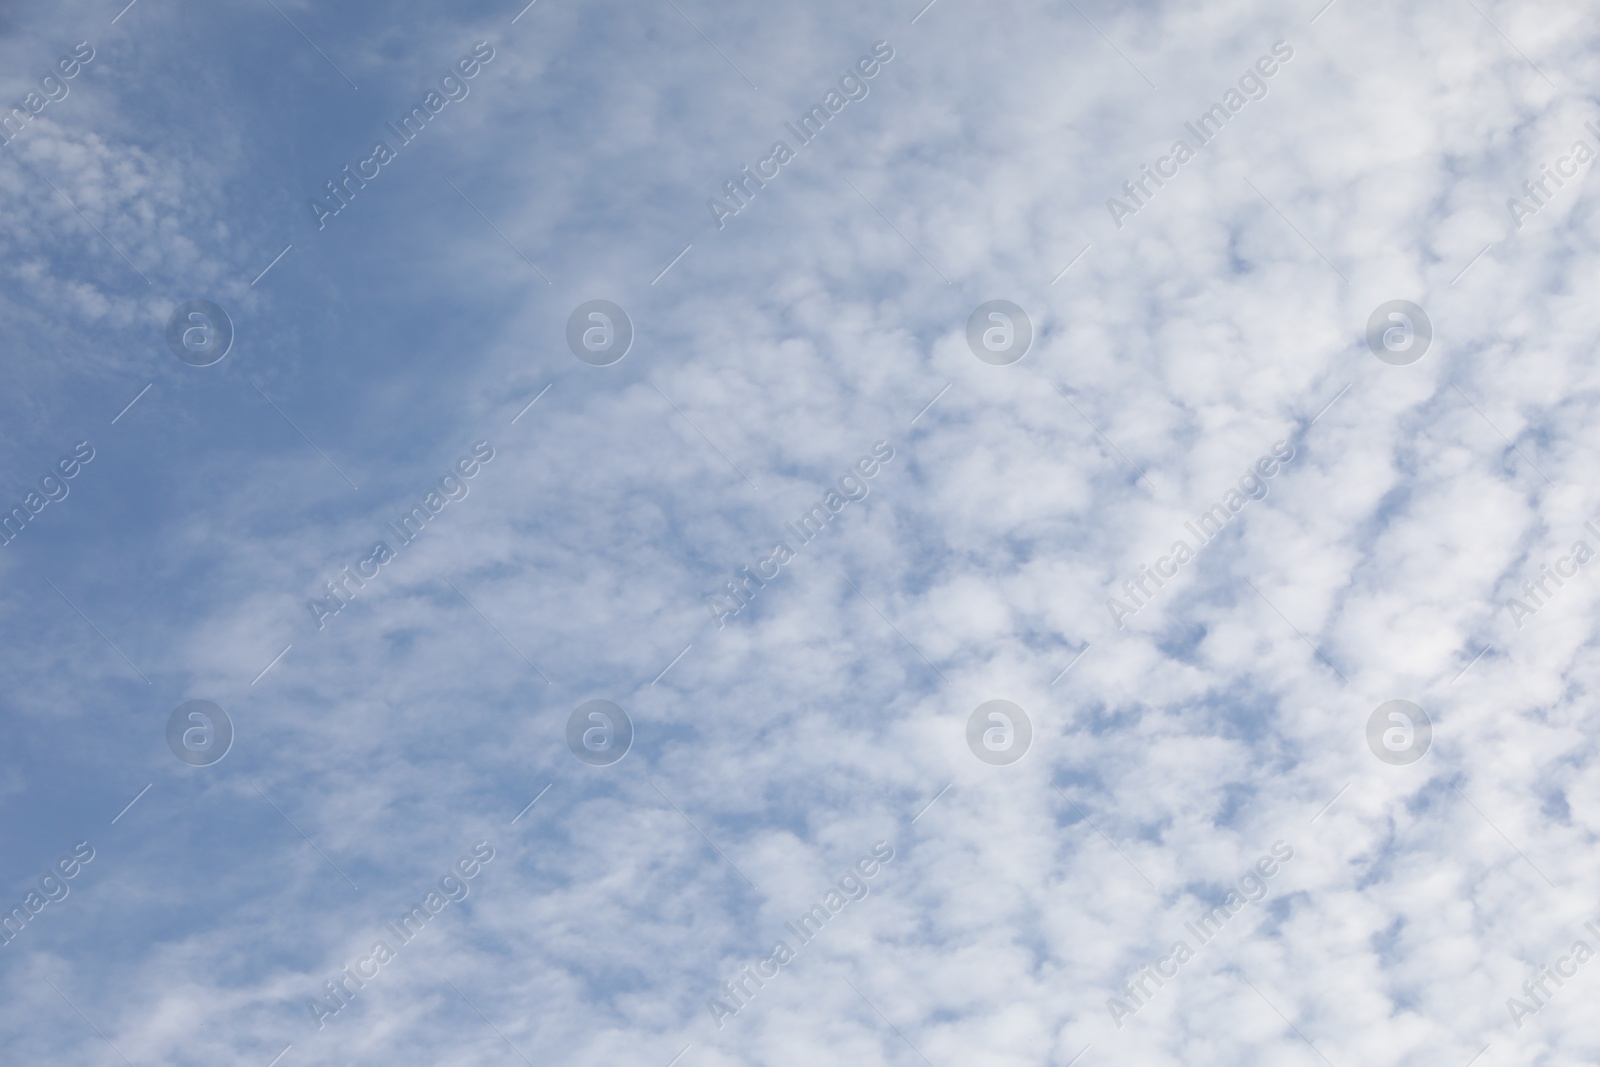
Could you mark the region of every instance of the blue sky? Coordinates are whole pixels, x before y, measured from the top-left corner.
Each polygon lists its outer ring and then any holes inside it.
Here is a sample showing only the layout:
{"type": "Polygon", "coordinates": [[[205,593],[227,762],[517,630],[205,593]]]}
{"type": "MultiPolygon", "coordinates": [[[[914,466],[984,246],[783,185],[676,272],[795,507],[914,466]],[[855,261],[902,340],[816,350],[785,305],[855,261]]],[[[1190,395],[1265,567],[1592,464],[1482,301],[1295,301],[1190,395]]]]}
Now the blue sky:
{"type": "Polygon", "coordinates": [[[95,852],[0,950],[0,1042],[16,1059],[78,1065],[605,1062],[643,1067],[812,1064],[1587,1064],[1600,1047],[1592,1012],[1595,878],[1593,567],[1569,562],[1600,508],[1593,486],[1596,200],[1584,161],[1520,225],[1508,207],[1597,124],[1594,15],[1559,3],[871,4],[245,4],[60,2],[0,14],[0,100],[19,104],[82,41],[94,54],[0,153],[0,506],[19,506],[81,441],[94,453],[0,553],[3,600],[0,903],[16,907],[80,841],[95,852]],[[895,452],[851,503],[721,628],[705,604],[880,441],[895,452]],[[1107,605],[1280,440],[1296,457],[1121,629],[1107,605]],[[1119,229],[1107,204],[1280,41],[1293,59],[1119,229]],[[309,1005],[480,842],[495,858],[321,1028],[309,1005]],[[880,841],[894,859],[732,1018],[707,1008],[880,841]],[[1278,841],[1294,855],[1174,978],[1127,992],[1278,841]],[[596,298],[620,304],[635,330],[625,359],[594,367],[567,350],[567,317],[596,298]],[[623,760],[592,767],[567,748],[568,715],[595,698],[622,706],[635,731],[623,760]],[[190,767],[167,746],[168,718],[190,699],[222,706],[236,734],[220,762],[190,767]],[[192,299],[220,305],[235,330],[225,358],[196,368],[167,348],[168,316],[192,299]],[[994,366],[968,349],[967,318],[991,299],[1023,307],[1034,339],[1020,362],[994,366]],[[1434,334],[1420,360],[1396,367],[1367,347],[1368,316],[1393,299],[1424,307],[1434,334]],[[1424,757],[1397,764],[1368,744],[1367,720],[1388,699],[1416,701],[1433,726],[1424,757]],[[1026,710],[1032,747],[1006,766],[968,750],[967,718],[991,699],[1026,710]],[[478,443],[493,454],[409,546],[389,531],[478,443]],[[786,130],[875,48],[893,55],[805,147],[786,130]],[[409,146],[387,131],[477,47],[490,58],[409,146]],[[782,138],[797,155],[720,228],[706,203],[782,138]],[[309,202],[382,138],[399,151],[322,229],[309,202]],[[322,628],[307,603],[383,539],[397,554],[322,628]],[[1507,607],[1546,566],[1572,570],[1522,619],[1507,607]]]}

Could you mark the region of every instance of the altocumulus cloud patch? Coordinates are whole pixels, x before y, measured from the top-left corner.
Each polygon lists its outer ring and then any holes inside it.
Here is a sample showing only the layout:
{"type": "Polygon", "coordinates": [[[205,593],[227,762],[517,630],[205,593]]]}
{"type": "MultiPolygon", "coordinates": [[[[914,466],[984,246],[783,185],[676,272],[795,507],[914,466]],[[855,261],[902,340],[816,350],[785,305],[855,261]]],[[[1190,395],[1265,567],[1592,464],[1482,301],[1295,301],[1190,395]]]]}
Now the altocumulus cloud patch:
{"type": "Polygon", "coordinates": [[[1600,15],[1583,6],[1304,5],[747,5],[691,0],[628,8],[531,2],[407,10],[363,0],[200,6],[66,0],[0,19],[0,207],[0,541],[6,849],[0,849],[0,1044],[15,1061],[292,1067],[329,1062],[566,1062],[671,1067],[777,1062],[891,1064],[1588,1063],[1600,1058],[1587,993],[1600,943],[1592,853],[1600,486],[1594,365],[1600,240],[1590,195],[1600,118],[1587,101],[1600,15]]]}

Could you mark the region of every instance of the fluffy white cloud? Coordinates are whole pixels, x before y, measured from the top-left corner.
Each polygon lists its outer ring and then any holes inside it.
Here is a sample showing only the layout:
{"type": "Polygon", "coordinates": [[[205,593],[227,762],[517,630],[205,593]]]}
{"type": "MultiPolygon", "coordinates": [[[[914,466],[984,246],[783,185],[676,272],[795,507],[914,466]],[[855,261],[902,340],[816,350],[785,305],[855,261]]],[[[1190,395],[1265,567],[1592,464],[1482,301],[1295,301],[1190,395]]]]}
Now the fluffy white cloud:
{"type": "Polygon", "coordinates": [[[1588,1063],[1600,1038],[1584,1007],[1596,964],[1555,983],[1593,911],[1592,566],[1543,587],[1531,618],[1506,607],[1591,533],[1594,204],[1585,168],[1518,229],[1506,205],[1587,133],[1595,19],[1559,4],[1269,10],[1245,4],[980,8],[943,0],[926,10],[534,7],[461,13],[305,6],[192,20],[144,2],[120,16],[76,4],[5,30],[8,67],[43,71],[64,42],[94,40],[97,62],[0,160],[5,205],[8,501],[73,440],[92,439],[101,456],[6,547],[7,901],[77,839],[99,856],[2,950],[0,1039],[30,1059],[191,1063],[421,1058],[433,1062],[795,1063],[1399,1062],[1588,1063]],[[320,232],[306,203],[477,40],[497,51],[471,87],[320,232]],[[879,40],[895,57],[723,229],[705,205],[879,40]],[[1279,40],[1294,56],[1119,229],[1106,205],[1279,40]],[[228,308],[237,340],[215,368],[178,364],[161,336],[171,306],[198,297],[228,308]],[[238,733],[225,761],[194,769],[166,749],[167,715],[190,697],[224,705],[238,733]],[[625,360],[593,368],[566,351],[566,316],[593,297],[621,303],[636,329],[625,360]],[[567,715],[592,697],[622,704],[637,732],[622,762],[593,768],[566,750],[567,715]],[[1035,335],[1021,363],[992,367],[967,350],[967,316],[995,297],[1023,306],[1035,335]],[[992,767],[967,749],[968,715],[995,697],[1026,709],[1034,739],[1020,763],[992,767]],[[1425,307],[1434,339],[1420,362],[1391,367],[1366,348],[1367,317],[1394,298],[1425,307]],[[1367,746],[1368,716],[1391,697],[1416,701],[1433,724],[1425,758],[1391,766],[1367,746]],[[497,855],[410,945],[388,930],[476,842],[497,855]],[[409,546],[390,529],[477,440],[496,454],[409,546]],[[786,529],[879,440],[895,454],[809,544],[786,529]],[[1203,548],[1188,528],[1279,441],[1295,453],[1203,548]],[[806,945],[788,929],[879,841],[895,855],[806,945]],[[795,556],[720,627],[704,600],[782,541],[795,556]],[[308,1003],[383,938],[396,953],[320,1030],[308,1003]],[[1182,538],[1199,550],[1120,627],[1106,604],[1182,538]],[[307,603],[383,540],[396,554],[321,626],[307,603]],[[726,988],[783,940],[796,958],[737,998],[726,988]],[[1205,944],[1190,928],[1233,892],[1241,905],[1205,944]],[[1242,877],[1278,842],[1294,853],[1255,891],[1242,877]]]}

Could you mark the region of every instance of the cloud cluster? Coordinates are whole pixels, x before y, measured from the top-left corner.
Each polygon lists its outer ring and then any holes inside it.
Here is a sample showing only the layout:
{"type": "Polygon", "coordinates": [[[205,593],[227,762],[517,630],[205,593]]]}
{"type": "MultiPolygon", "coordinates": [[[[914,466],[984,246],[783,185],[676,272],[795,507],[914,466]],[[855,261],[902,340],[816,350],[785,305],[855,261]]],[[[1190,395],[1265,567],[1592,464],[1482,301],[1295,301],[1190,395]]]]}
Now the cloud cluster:
{"type": "Polygon", "coordinates": [[[0,1041],[19,1061],[205,1063],[561,1061],[711,1067],[741,1063],[1584,1063],[1600,1052],[1572,949],[1595,899],[1594,598],[1572,546],[1595,511],[1597,211],[1588,169],[1560,163],[1592,112],[1600,20],[1579,5],[1076,4],[745,7],[704,3],[470,6],[287,4],[201,11],[67,3],[3,19],[5,70],[46,70],[67,40],[93,39],[96,59],[4,152],[2,499],[20,500],[68,440],[93,439],[95,469],[50,526],[5,552],[5,793],[14,830],[0,869],[18,899],[67,840],[94,839],[97,877],[33,919],[0,968],[0,1041]],[[318,235],[305,198],[461,54],[460,41],[491,42],[495,72],[342,219],[318,235]],[[313,634],[305,597],[457,460],[461,441],[494,440],[494,470],[452,522],[433,524],[313,634]],[[864,40],[895,42],[870,99],[789,159],[735,226],[704,205],[736,161],[816,102],[864,40]],[[495,874],[390,962],[373,958],[374,920],[404,913],[467,841],[495,841],[495,874]],[[224,306],[236,327],[229,356],[208,368],[174,360],[161,331],[174,306],[199,298],[224,306]],[[227,758],[201,768],[175,761],[161,734],[174,707],[194,698],[223,706],[236,730],[227,758]],[[635,731],[628,758],[599,767],[575,759],[563,735],[572,709],[597,698],[624,708],[635,731]],[[572,357],[564,328],[576,307],[615,302],[634,325],[627,356],[602,367],[572,357]],[[1033,323],[1026,357],[1002,367],[974,357],[965,330],[974,308],[1004,298],[1033,323]],[[1375,758],[1364,729],[1385,701],[1411,700],[1431,718],[1431,748],[1409,765],[1375,758]],[[966,722],[988,700],[1013,701],[1033,726],[1027,752],[1005,766],[973,758],[966,722]],[[1366,342],[1369,317],[1394,300],[1426,309],[1432,343],[1415,363],[1381,361],[1366,342]],[[748,594],[779,565],[772,537],[828,487],[828,524],[777,596],[748,594]],[[1261,95],[1192,159],[1140,165],[1222,94],[1261,95]],[[832,907],[816,891],[858,861],[862,841],[895,842],[866,907],[832,907]],[[305,998],[352,960],[384,969],[315,1031],[305,998]],[[1271,879],[1271,891],[1175,958],[1183,922],[1271,879]],[[785,961],[750,951],[820,903],[828,930],[785,961]],[[704,602],[738,560],[756,560],[733,626],[704,602]],[[866,493],[861,442],[893,441],[893,491],[866,493]],[[1289,74],[1241,85],[1269,41],[1293,42],[1289,74]],[[1139,217],[1107,219],[1106,193],[1134,173],[1139,217]],[[1207,513],[1206,550],[1177,560],[1172,537],[1207,513]],[[1107,995],[1147,972],[1136,1013],[1108,1012],[1107,995]],[[1131,574],[1143,604],[1112,622],[1105,603],[1131,574]],[[726,1017],[705,1004],[736,969],[745,989],[726,1017]],[[1293,841],[1294,863],[1261,871],[1262,842],[1293,841]],[[1545,202],[1532,216],[1506,210],[1528,180],[1545,202]]]}

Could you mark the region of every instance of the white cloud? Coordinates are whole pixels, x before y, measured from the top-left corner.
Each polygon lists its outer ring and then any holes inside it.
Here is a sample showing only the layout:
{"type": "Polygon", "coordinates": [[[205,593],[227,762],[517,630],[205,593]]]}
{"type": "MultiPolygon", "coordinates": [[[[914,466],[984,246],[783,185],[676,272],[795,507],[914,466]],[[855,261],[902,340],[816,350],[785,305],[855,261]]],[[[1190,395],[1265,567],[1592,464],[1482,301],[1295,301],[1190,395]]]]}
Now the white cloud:
{"type": "MultiPolygon", "coordinates": [[[[974,6],[943,0],[929,10],[746,12],[539,5],[458,22],[432,14],[286,9],[362,88],[352,93],[286,25],[217,22],[161,43],[174,16],[133,8],[106,37],[108,62],[6,168],[11,474],[92,431],[106,464],[9,547],[7,805],[16,811],[9,885],[84,836],[103,858],[5,954],[3,1040],[36,1058],[104,1058],[98,1027],[133,1063],[356,1059],[669,1063],[887,1062],[1081,1063],[1322,1062],[1587,1062],[1595,1045],[1584,971],[1518,1030],[1504,1002],[1571,945],[1592,913],[1588,574],[1518,630],[1503,603],[1586,532],[1593,322],[1590,182],[1581,179],[1514,237],[1503,201],[1582,128],[1594,19],[1563,5],[1314,9],[974,6]],[[302,202],[463,46],[488,36],[500,54],[454,117],[320,235],[302,202]],[[897,56],[782,176],[718,233],[703,200],[877,39],[897,56]],[[305,1004],[463,849],[482,839],[499,852],[471,889],[319,1033],[305,1004]],[[897,452],[870,487],[720,631],[702,602],[877,439],[897,452]],[[874,885],[720,1031],[704,1003],[875,840],[897,851],[874,885]],[[1103,202],[1279,38],[1296,50],[1269,89],[1118,232],[1103,202]],[[496,460],[320,632],[305,603],[477,439],[493,442],[496,460]],[[1121,631],[1104,603],[1280,439],[1297,457],[1121,631]],[[1106,1004],[1278,839],[1295,860],[1119,1030],[1106,1004]],[[200,296],[230,308],[237,348],[212,374],[175,364],[159,334],[172,303],[200,296]],[[165,751],[165,717],[190,696],[227,706],[239,737],[222,764],[189,769],[165,751]],[[567,713],[593,696],[627,707],[638,736],[620,764],[589,768],[564,749],[567,713]],[[626,360],[594,369],[565,352],[566,314],[594,296],[623,304],[637,332],[626,360]],[[1433,720],[1432,750],[1411,767],[1381,764],[1365,746],[1367,715],[1394,696],[1418,701],[1433,720]],[[1037,334],[1023,362],[994,368],[966,351],[966,316],[999,296],[1023,305],[1037,334]],[[1028,710],[1034,748],[1011,768],[983,765],[965,747],[967,714],[997,696],[1028,710]],[[1397,297],[1425,306],[1435,338],[1421,362],[1393,368],[1365,349],[1367,315],[1397,297]],[[174,110],[173,64],[202,39],[212,53],[185,117],[223,130],[208,157],[174,110]],[[40,168],[158,284],[149,287],[28,168],[40,168]],[[149,380],[159,383],[115,427],[103,423],[149,380]],[[248,282],[291,239],[296,248],[253,288],[248,282]],[[762,87],[752,91],[683,14],[762,87]]],[[[5,44],[27,71],[75,27],[66,14],[5,44]]]]}

